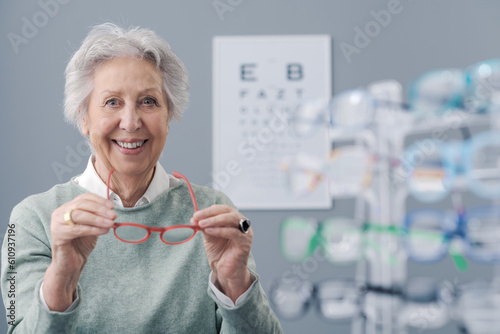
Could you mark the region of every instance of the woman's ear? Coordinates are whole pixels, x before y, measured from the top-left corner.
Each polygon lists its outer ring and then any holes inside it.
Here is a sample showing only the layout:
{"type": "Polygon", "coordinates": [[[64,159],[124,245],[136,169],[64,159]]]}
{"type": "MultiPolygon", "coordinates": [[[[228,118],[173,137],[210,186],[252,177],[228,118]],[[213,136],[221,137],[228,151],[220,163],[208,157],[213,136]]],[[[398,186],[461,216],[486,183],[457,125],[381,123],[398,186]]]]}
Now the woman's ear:
{"type": "Polygon", "coordinates": [[[83,135],[86,136],[89,134],[88,122],[87,119],[86,115],[81,116],[81,110],[78,111],[78,112],[81,119],[80,125],[80,129],[83,135]]]}

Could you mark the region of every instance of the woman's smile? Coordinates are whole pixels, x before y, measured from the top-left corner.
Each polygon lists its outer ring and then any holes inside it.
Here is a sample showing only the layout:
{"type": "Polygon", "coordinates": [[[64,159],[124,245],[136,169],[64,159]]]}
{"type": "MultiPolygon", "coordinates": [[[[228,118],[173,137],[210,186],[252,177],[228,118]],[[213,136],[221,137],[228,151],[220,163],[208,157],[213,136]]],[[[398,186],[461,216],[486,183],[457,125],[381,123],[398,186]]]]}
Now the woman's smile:
{"type": "Polygon", "coordinates": [[[136,140],[138,139],[125,140],[121,139],[123,140],[112,140],[113,142],[117,147],[118,151],[124,154],[128,155],[132,155],[139,154],[144,151],[147,140],[136,140]]]}

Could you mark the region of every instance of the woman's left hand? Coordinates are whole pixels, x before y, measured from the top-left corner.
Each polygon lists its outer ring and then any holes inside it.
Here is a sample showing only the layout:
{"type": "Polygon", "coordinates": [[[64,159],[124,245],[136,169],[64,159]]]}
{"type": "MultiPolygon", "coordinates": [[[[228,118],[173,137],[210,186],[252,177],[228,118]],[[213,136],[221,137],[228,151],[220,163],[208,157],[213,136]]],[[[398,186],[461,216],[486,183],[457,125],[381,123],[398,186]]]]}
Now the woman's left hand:
{"type": "Polygon", "coordinates": [[[246,218],[234,208],[226,205],[213,205],[213,206],[200,210],[194,213],[191,223],[199,225],[203,232],[205,248],[210,266],[222,292],[234,301],[250,287],[251,283],[250,273],[247,268],[247,262],[249,257],[253,235],[251,227],[246,234],[241,232],[239,224],[240,220],[246,218]]]}

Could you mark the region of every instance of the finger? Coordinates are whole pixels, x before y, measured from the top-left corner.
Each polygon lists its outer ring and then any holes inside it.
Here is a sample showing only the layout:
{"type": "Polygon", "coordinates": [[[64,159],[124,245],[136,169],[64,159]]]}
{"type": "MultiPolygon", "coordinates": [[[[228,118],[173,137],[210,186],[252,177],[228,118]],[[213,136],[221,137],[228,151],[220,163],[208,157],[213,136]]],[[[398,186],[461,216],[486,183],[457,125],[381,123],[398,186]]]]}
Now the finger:
{"type": "Polygon", "coordinates": [[[241,218],[239,214],[235,212],[231,212],[227,213],[222,213],[218,215],[203,219],[198,221],[198,225],[202,228],[217,227],[228,227],[239,228],[239,222],[241,218]]]}
{"type": "Polygon", "coordinates": [[[87,200],[98,204],[107,206],[108,208],[112,209],[114,208],[114,204],[108,199],[92,193],[85,193],[77,197],[72,201],[87,200]]]}
{"type": "Polygon", "coordinates": [[[195,212],[193,216],[195,220],[199,220],[217,215],[218,215],[222,213],[227,213],[232,211],[236,209],[226,205],[218,205],[216,204],[204,209],[195,212]]]}
{"type": "Polygon", "coordinates": [[[71,240],[79,237],[94,236],[98,236],[109,233],[110,228],[101,228],[93,226],[81,224],[76,224],[73,226],[67,225],[59,227],[64,230],[57,232],[59,240],[71,240]]]}
{"type": "MultiPolygon", "coordinates": [[[[78,209],[76,209],[71,212],[71,219],[75,225],[85,225],[92,226],[100,228],[109,228],[113,226],[114,222],[114,218],[116,218],[116,213],[112,212],[115,216],[104,217],[95,213],[78,209]]],[[[66,222],[63,223],[67,226],[66,222]]]]}
{"type": "Polygon", "coordinates": [[[116,212],[110,209],[106,204],[96,196],[79,196],[72,201],[61,207],[53,213],[53,220],[64,225],[72,225],[67,220],[67,214],[69,213],[71,221],[75,224],[81,224],[92,225],[103,228],[108,228],[112,226],[114,220],[117,216],[116,212]]]}
{"type": "Polygon", "coordinates": [[[231,227],[212,227],[201,230],[205,233],[213,237],[218,237],[228,239],[242,241],[242,240],[246,241],[240,244],[243,245],[250,245],[252,240],[253,235],[251,231],[248,233],[243,233],[239,230],[231,227]]]}
{"type": "MultiPolygon", "coordinates": [[[[71,201],[73,202],[68,203],[68,207],[75,211],[84,211],[109,219],[116,219],[117,215],[116,212],[104,204],[92,201],[85,199],[80,199],[76,200],[71,201]]],[[[73,218],[73,213],[72,216],[73,218]]]]}

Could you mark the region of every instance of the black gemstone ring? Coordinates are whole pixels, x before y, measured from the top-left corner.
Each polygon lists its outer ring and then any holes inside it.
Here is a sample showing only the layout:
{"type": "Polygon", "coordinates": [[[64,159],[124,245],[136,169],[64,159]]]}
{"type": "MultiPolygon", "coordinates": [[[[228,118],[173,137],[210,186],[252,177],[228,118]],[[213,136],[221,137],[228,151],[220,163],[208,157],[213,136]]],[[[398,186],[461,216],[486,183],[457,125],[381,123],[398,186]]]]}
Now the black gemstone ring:
{"type": "Polygon", "coordinates": [[[242,233],[248,233],[249,227],[250,229],[251,224],[250,220],[242,218],[239,222],[240,229],[242,233]]]}

